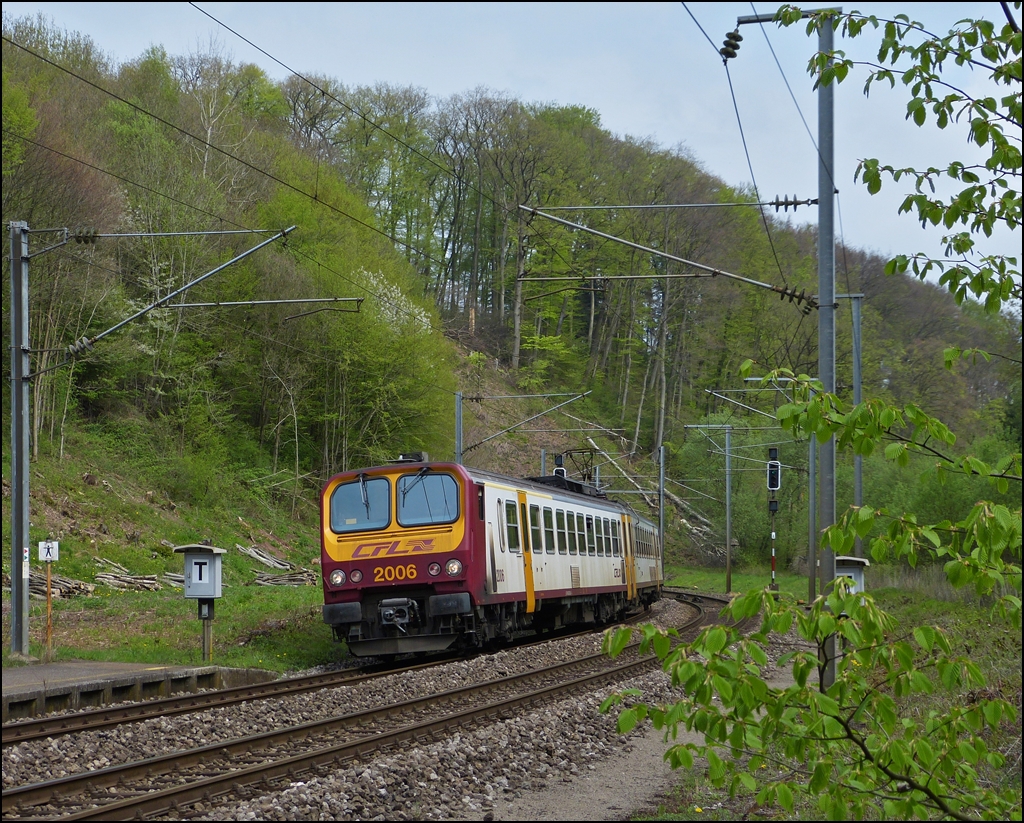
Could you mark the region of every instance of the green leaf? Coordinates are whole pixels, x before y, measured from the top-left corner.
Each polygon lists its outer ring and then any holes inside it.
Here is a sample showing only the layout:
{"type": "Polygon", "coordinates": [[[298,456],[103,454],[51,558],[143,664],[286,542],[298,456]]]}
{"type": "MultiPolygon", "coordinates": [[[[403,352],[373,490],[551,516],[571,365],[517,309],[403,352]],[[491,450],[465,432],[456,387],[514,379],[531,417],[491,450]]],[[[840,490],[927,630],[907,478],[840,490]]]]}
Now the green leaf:
{"type": "Polygon", "coordinates": [[[935,632],[932,627],[924,626],[914,628],[913,633],[915,639],[925,652],[930,652],[933,646],[935,632]]]}
{"type": "Polygon", "coordinates": [[[708,771],[709,777],[713,784],[720,785],[726,773],[726,765],[712,748],[707,751],[708,771]]]}
{"type": "Polygon", "coordinates": [[[630,708],[622,711],[618,717],[617,726],[619,734],[627,734],[635,728],[639,720],[637,712],[635,708],[630,708]]]}
{"type": "Polygon", "coordinates": [[[606,634],[603,639],[604,653],[613,658],[617,657],[631,641],[632,635],[632,629],[627,627],[620,627],[614,631],[606,634]]]}
{"type": "Polygon", "coordinates": [[[704,642],[704,647],[708,655],[713,656],[722,650],[725,646],[727,642],[727,636],[725,631],[720,627],[716,627],[707,633],[704,642]]]}
{"type": "Polygon", "coordinates": [[[794,799],[792,791],[788,785],[784,783],[780,783],[777,788],[778,790],[778,800],[780,804],[788,813],[792,814],[794,807],[794,799]]]}
{"type": "Polygon", "coordinates": [[[718,675],[712,676],[712,683],[725,703],[732,701],[733,692],[733,688],[730,681],[718,675]]]}
{"type": "Polygon", "coordinates": [[[812,795],[818,794],[824,790],[828,786],[830,773],[828,768],[824,764],[819,762],[815,766],[809,785],[809,790],[812,795]]]}

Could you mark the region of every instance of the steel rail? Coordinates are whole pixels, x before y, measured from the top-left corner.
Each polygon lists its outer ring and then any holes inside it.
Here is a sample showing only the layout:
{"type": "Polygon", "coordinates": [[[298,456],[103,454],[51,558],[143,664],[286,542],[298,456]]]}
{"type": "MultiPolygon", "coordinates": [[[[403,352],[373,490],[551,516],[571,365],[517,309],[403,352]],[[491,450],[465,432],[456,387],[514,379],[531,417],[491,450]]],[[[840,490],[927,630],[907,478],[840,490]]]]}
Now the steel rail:
{"type": "MultiPolygon", "coordinates": [[[[251,700],[285,696],[344,685],[389,674],[394,671],[368,673],[357,670],[347,670],[318,675],[279,679],[265,683],[154,699],[117,707],[93,709],[54,717],[46,717],[4,724],[2,730],[4,748],[28,741],[114,727],[122,724],[227,706],[251,700]]],[[[427,663],[409,667],[409,670],[437,665],[439,663],[427,663]]]]}
{"type": "MultiPolygon", "coordinates": [[[[235,791],[239,787],[350,758],[405,740],[427,737],[454,725],[461,725],[481,717],[493,716],[586,685],[595,685],[658,662],[653,656],[611,667],[512,698],[508,698],[390,731],[368,735],[273,762],[256,765],[229,763],[224,773],[174,787],[152,790],[152,778],[164,774],[177,773],[195,763],[205,769],[213,768],[212,758],[240,757],[272,747],[357,728],[384,718],[394,719],[402,713],[419,712],[443,703],[463,702],[475,693],[482,695],[579,668],[609,663],[605,655],[597,654],[545,668],[346,715],[318,721],[91,772],[20,787],[3,792],[3,812],[6,818],[12,811],[25,818],[28,807],[50,804],[70,805],[74,796],[117,789],[122,792],[139,791],[139,795],[65,815],[57,812],[59,819],[120,819],[159,814],[196,801],[235,791]],[[132,789],[124,784],[134,777],[146,781],[146,788],[132,789]]],[[[705,622],[708,615],[698,607],[698,616],[680,628],[681,632],[705,622]]],[[[635,651],[640,645],[636,642],[626,649],[635,651]]],[[[39,809],[51,819],[55,816],[47,810],[39,809]]]]}
{"type": "MultiPolygon", "coordinates": [[[[2,749],[29,741],[110,728],[157,717],[166,717],[233,705],[253,700],[285,697],[344,685],[348,686],[399,672],[412,672],[442,665],[456,658],[449,654],[424,662],[401,666],[374,664],[346,670],[274,680],[269,682],[152,699],[114,707],[90,709],[52,717],[46,716],[28,720],[9,722],[2,726],[2,749]]],[[[558,638],[589,634],[589,630],[546,636],[541,639],[532,638],[527,642],[518,642],[514,646],[521,647],[558,638]]],[[[641,614],[633,619],[643,619],[641,614]]]]}
{"type": "MultiPolygon", "coordinates": [[[[485,694],[567,670],[606,661],[605,655],[596,654],[548,667],[381,706],[366,710],[253,735],[185,751],[174,752],[152,758],[10,789],[3,792],[3,813],[6,817],[17,807],[36,806],[56,800],[67,803],[73,796],[116,787],[124,789],[127,780],[148,779],[196,765],[209,769],[214,768],[213,758],[238,757],[275,746],[350,730],[406,713],[437,707],[441,704],[470,699],[474,693],[485,694]]],[[[83,811],[72,816],[61,815],[61,819],[88,819],[91,814],[107,819],[119,808],[128,808],[131,799],[83,811]]],[[[380,735],[364,736],[327,748],[345,750],[380,735]]],[[[179,790],[188,795],[187,787],[179,787],[148,793],[170,798],[179,790]]],[[[248,769],[233,769],[229,763],[224,770],[228,778],[233,778],[248,769]]],[[[205,789],[218,778],[208,777],[195,784],[205,789]]],[[[307,755],[297,755],[286,760],[293,765],[307,755]]],[[[144,814],[158,813],[153,809],[142,809],[144,814]]],[[[496,704],[488,704],[487,711],[493,712],[496,704]]]]}

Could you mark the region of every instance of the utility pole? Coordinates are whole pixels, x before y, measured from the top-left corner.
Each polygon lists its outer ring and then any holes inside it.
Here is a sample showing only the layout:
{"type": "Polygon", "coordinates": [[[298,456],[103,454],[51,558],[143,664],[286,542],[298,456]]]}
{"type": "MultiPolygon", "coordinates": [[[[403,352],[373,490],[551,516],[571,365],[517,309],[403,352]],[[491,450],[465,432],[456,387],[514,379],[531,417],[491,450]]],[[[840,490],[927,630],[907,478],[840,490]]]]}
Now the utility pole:
{"type": "MultiPolygon", "coordinates": [[[[834,83],[819,83],[818,90],[818,203],[819,212],[818,235],[818,373],[824,392],[835,393],[835,317],[834,252],[834,83]]],[[[818,459],[819,479],[819,533],[834,524],[836,519],[835,475],[835,438],[831,437],[819,449],[818,459]]],[[[822,671],[822,688],[827,690],[836,680],[836,642],[834,634],[827,637],[820,651],[822,671]]],[[[820,564],[821,592],[826,595],[835,577],[834,552],[827,546],[821,551],[820,564]]],[[[831,55],[833,49],[833,28],[829,19],[818,28],[818,52],[831,55]]],[[[738,17],[737,25],[771,22],[776,18],[774,14],[738,17]]],[[[841,8],[834,7],[802,11],[804,18],[823,12],[841,13],[841,8]]]]}
{"type": "Polygon", "coordinates": [[[12,341],[11,345],[12,459],[12,535],[11,599],[12,654],[25,656],[29,654],[28,606],[29,602],[29,440],[30,370],[28,280],[29,255],[28,226],[26,222],[11,222],[10,227],[11,261],[11,319],[12,341]]]}
{"type": "MultiPolygon", "coordinates": [[[[819,214],[818,244],[819,344],[818,368],[824,392],[835,394],[835,318],[834,251],[834,83],[820,83],[819,88],[819,177],[818,182],[819,214]]],[[[820,447],[819,516],[819,531],[832,526],[836,520],[835,472],[836,466],[835,439],[833,435],[820,447]]],[[[832,634],[825,638],[822,650],[822,687],[827,690],[836,680],[836,636],[832,634]]],[[[827,594],[835,577],[835,557],[830,545],[821,551],[821,592],[827,594]]],[[[833,31],[830,21],[819,27],[819,53],[830,54],[833,49],[833,31]]]]}
{"type": "MultiPolygon", "coordinates": [[[[30,651],[29,630],[29,579],[30,575],[29,524],[30,481],[29,474],[29,413],[32,372],[30,359],[29,322],[29,228],[26,222],[10,222],[11,261],[11,319],[12,334],[11,363],[12,429],[11,433],[12,467],[12,566],[12,590],[11,650],[13,655],[28,656],[30,651]]],[[[92,349],[96,342],[155,309],[166,304],[197,284],[290,233],[296,226],[291,226],[163,297],[94,337],[83,337],[68,347],[68,364],[77,355],[92,349]]],[[[99,237],[179,236],[183,235],[256,233],[247,231],[232,231],[132,234],[98,234],[94,229],[75,233],[76,241],[93,243],[99,237]]],[[[39,255],[66,244],[72,235],[67,229],[48,229],[39,231],[63,233],[62,240],[35,253],[39,255]]]]}

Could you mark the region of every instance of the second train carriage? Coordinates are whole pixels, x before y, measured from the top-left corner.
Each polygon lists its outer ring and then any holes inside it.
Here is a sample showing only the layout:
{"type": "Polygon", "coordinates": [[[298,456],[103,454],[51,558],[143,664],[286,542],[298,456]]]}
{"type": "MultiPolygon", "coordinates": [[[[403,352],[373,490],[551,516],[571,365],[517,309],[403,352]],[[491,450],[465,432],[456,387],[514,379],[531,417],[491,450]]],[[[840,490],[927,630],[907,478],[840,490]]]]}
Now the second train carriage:
{"type": "Polygon", "coordinates": [[[323,620],[357,657],[478,647],[525,629],[543,630],[574,624],[606,623],[659,598],[663,581],[662,554],[655,525],[623,505],[610,501],[592,488],[564,477],[516,479],[455,464],[415,460],[338,474],[327,482],[321,495],[322,567],[324,594],[323,620]]]}

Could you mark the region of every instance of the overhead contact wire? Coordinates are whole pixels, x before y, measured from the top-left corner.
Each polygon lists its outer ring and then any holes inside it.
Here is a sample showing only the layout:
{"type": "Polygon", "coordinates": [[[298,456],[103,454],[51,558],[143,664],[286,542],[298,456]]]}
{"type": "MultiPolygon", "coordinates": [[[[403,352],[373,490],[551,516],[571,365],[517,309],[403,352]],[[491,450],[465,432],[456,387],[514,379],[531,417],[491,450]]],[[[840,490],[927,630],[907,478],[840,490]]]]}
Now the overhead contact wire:
{"type": "MultiPolygon", "coordinates": [[[[764,207],[760,204],[761,198],[754,174],[735,94],[728,67],[728,62],[723,57],[723,65],[725,69],[734,109],[736,116],[742,143],[756,198],[772,253],[783,282],[788,289],[788,284],[775,248],[764,207]]],[[[686,3],[682,2],[683,7],[715,52],[716,56],[722,57],[718,48],[708,35],[686,3]]]]}

